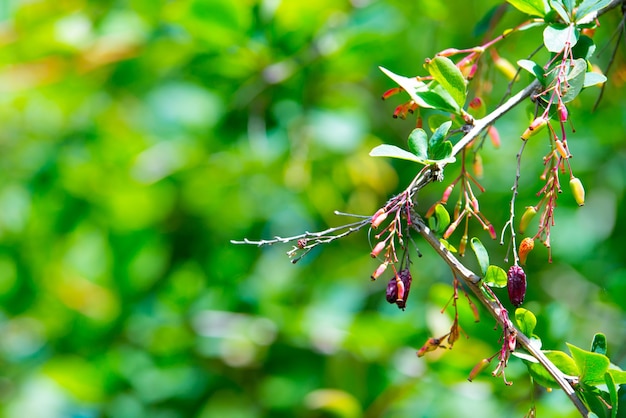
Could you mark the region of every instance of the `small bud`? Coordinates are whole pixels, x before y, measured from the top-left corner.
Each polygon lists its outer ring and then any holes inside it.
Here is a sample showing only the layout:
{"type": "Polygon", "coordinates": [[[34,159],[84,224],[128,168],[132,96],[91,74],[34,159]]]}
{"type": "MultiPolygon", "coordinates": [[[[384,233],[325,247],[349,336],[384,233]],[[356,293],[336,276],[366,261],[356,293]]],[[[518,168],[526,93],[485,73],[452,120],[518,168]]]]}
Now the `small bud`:
{"type": "Polygon", "coordinates": [[[382,241],[378,243],[377,244],[372,251],[370,255],[371,255],[372,258],[376,258],[385,247],[386,243],[385,241],[382,241]]]}
{"type": "Polygon", "coordinates": [[[435,350],[441,346],[441,339],[439,338],[434,338],[430,337],[426,342],[417,352],[417,356],[420,357],[424,356],[427,352],[433,351],[435,350]]]}
{"type": "Polygon", "coordinates": [[[500,137],[498,131],[495,127],[495,126],[491,125],[488,129],[487,132],[488,136],[489,136],[491,141],[495,148],[499,148],[501,144],[500,137]]]}
{"type": "Polygon", "coordinates": [[[481,156],[477,153],[474,157],[473,162],[473,170],[477,178],[479,178],[479,179],[483,177],[483,165],[481,156]]]}
{"type": "Polygon", "coordinates": [[[519,232],[523,234],[531,221],[535,216],[537,214],[537,210],[532,206],[528,206],[525,211],[521,218],[520,224],[519,227],[519,232]]]}
{"type": "Polygon", "coordinates": [[[495,240],[497,238],[496,233],[494,226],[493,226],[490,222],[487,227],[488,232],[489,232],[491,238],[495,240]]]}
{"type": "Polygon", "coordinates": [[[302,238],[302,239],[297,240],[297,247],[300,249],[304,249],[308,243],[308,240],[306,238],[302,238]]]}
{"type": "Polygon", "coordinates": [[[448,48],[436,54],[438,56],[448,57],[459,53],[460,51],[460,50],[453,48],[448,48]]]}
{"type": "Polygon", "coordinates": [[[576,201],[579,206],[583,206],[585,201],[585,191],[581,181],[577,177],[572,177],[569,182],[572,193],[576,201]]]}
{"type": "Polygon", "coordinates": [[[558,151],[562,158],[569,158],[569,155],[562,141],[558,139],[555,140],[556,150],[558,151]]]}
{"type": "Polygon", "coordinates": [[[515,307],[519,307],[523,302],[525,297],[526,289],[526,275],[524,271],[521,267],[517,265],[512,265],[507,274],[507,287],[509,298],[511,302],[515,307]]]}
{"type": "Polygon", "coordinates": [[[464,234],[460,241],[459,248],[459,254],[460,256],[464,256],[465,251],[468,240],[468,236],[464,234]]]}
{"type": "Polygon", "coordinates": [[[547,125],[548,121],[544,118],[540,116],[533,120],[528,128],[524,132],[520,138],[525,141],[529,139],[530,137],[535,135],[543,129],[547,125]]]}
{"type": "Polygon", "coordinates": [[[473,64],[464,66],[460,69],[464,77],[468,80],[472,80],[474,77],[477,71],[478,67],[476,63],[473,64]]]}
{"type": "Polygon", "coordinates": [[[376,229],[383,222],[384,222],[388,215],[384,208],[381,208],[372,216],[371,221],[372,228],[376,229]]]}
{"type": "Polygon", "coordinates": [[[517,69],[507,60],[501,57],[497,57],[494,61],[496,67],[508,80],[512,81],[515,77],[517,73],[517,69]]]}
{"type": "Polygon", "coordinates": [[[566,107],[564,104],[560,103],[557,108],[557,109],[559,113],[560,121],[563,122],[567,121],[568,117],[568,112],[566,107]]]}
{"type": "Polygon", "coordinates": [[[468,381],[472,382],[478,374],[486,368],[490,363],[491,362],[487,359],[483,359],[478,363],[477,363],[471,371],[468,378],[468,381]]]}
{"type": "Polygon", "coordinates": [[[387,90],[382,96],[382,100],[385,100],[390,97],[402,91],[402,88],[398,87],[397,87],[387,90]]]}
{"type": "Polygon", "coordinates": [[[450,184],[452,185],[447,186],[443,193],[442,198],[440,203],[444,205],[446,204],[454,188],[454,184],[450,184]]]}
{"type": "Polygon", "coordinates": [[[386,269],[388,265],[388,262],[385,262],[378,266],[378,267],[371,276],[371,280],[375,280],[383,274],[386,269]]]}
{"type": "Polygon", "coordinates": [[[525,238],[524,238],[520,244],[518,252],[519,257],[521,264],[525,264],[527,257],[528,254],[533,250],[534,246],[534,242],[533,238],[527,237],[525,238]]]}

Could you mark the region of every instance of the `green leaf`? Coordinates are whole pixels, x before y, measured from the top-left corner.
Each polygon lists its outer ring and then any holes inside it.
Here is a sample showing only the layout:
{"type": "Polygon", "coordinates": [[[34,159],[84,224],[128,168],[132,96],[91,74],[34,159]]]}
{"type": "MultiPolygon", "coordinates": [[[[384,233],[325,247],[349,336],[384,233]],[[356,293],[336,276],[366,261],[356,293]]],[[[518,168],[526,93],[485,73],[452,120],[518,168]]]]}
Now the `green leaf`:
{"type": "Polygon", "coordinates": [[[430,74],[452,97],[459,108],[463,107],[465,103],[467,95],[467,82],[460,70],[449,58],[441,56],[436,56],[424,65],[430,74]]]}
{"type": "Polygon", "coordinates": [[[593,41],[590,37],[581,34],[576,45],[572,49],[572,54],[574,59],[581,58],[588,60],[592,57],[596,49],[596,47],[593,41]]]}
{"type": "Polygon", "coordinates": [[[457,253],[457,249],[446,240],[442,238],[440,238],[439,241],[443,246],[445,248],[449,251],[453,253],[457,253]]]}
{"type": "Polygon", "coordinates": [[[428,220],[434,219],[434,225],[430,227],[438,234],[443,234],[450,223],[450,216],[446,208],[442,204],[438,204],[435,206],[435,210],[432,217],[428,220]]]}
{"type": "Polygon", "coordinates": [[[485,285],[486,283],[489,287],[496,288],[501,288],[506,287],[507,283],[507,273],[501,268],[497,266],[493,265],[489,265],[486,272],[484,279],[485,285]]]}
{"type": "Polygon", "coordinates": [[[579,377],[581,382],[591,386],[604,383],[604,376],[608,369],[610,364],[610,360],[606,356],[581,349],[571,344],[567,343],[567,345],[580,372],[579,377]]]}
{"type": "Polygon", "coordinates": [[[425,103],[427,107],[436,109],[456,114],[459,114],[460,108],[447,90],[437,83],[434,83],[425,90],[416,91],[415,94],[419,98],[421,102],[425,103]]]}
{"type": "Polygon", "coordinates": [[[544,17],[549,10],[548,3],[544,0],[507,0],[508,4],[509,3],[522,12],[531,15],[535,16],[544,17]]]}
{"type": "Polygon", "coordinates": [[[536,326],[537,322],[535,315],[530,311],[522,308],[517,308],[515,312],[515,319],[518,326],[521,332],[530,337],[533,333],[536,326]]]}
{"type": "Polygon", "coordinates": [[[551,0],[550,5],[553,10],[557,12],[557,13],[565,23],[571,23],[570,14],[565,8],[562,1],[558,0],[551,0]]]}
{"type": "Polygon", "coordinates": [[[605,383],[609,392],[611,408],[611,418],[617,418],[618,402],[618,398],[617,393],[616,384],[611,374],[608,371],[605,375],[605,383]]]}
{"type": "Polygon", "coordinates": [[[561,98],[563,103],[567,103],[575,99],[583,88],[584,84],[587,66],[586,61],[582,59],[577,59],[574,61],[574,65],[567,76],[567,82],[568,86],[563,90],[565,91],[561,98]]]}
{"type": "Polygon", "coordinates": [[[579,32],[573,25],[553,24],[548,26],[544,29],[543,36],[544,44],[550,52],[558,53],[562,51],[568,42],[573,47],[578,42],[579,32]]]}
{"type": "Polygon", "coordinates": [[[486,249],[482,243],[478,238],[474,237],[470,239],[470,245],[475,254],[482,272],[483,276],[486,276],[487,271],[489,267],[489,255],[486,249]]]}
{"type": "Polygon", "coordinates": [[[596,18],[598,12],[605,7],[610,4],[611,0],[583,0],[576,10],[576,23],[581,24],[588,23],[592,21],[596,18]]]}
{"type": "Polygon", "coordinates": [[[426,84],[418,80],[414,77],[410,78],[398,75],[390,71],[383,67],[378,67],[382,72],[395,82],[407,92],[413,101],[415,101],[420,107],[427,108],[433,108],[436,106],[433,106],[421,99],[416,93],[421,92],[428,91],[428,88],[426,84]]]}
{"type": "Polygon", "coordinates": [[[607,347],[606,336],[602,333],[596,333],[594,336],[591,347],[591,351],[599,354],[606,355],[607,351],[607,347]]]}
{"type": "Polygon", "coordinates": [[[523,59],[517,61],[517,65],[534,75],[539,82],[545,87],[545,75],[544,71],[542,67],[536,63],[530,60],[523,59]]]}
{"type": "MultiPolygon", "coordinates": [[[[574,360],[565,353],[561,351],[542,350],[545,356],[562,372],[567,375],[574,376],[578,376],[578,369],[574,360]]],[[[560,387],[554,379],[539,362],[525,361],[531,375],[537,383],[545,387],[552,388],[560,387]]]]}
{"type": "Polygon", "coordinates": [[[423,164],[428,164],[425,160],[420,158],[417,156],[396,146],[391,145],[387,144],[383,144],[376,147],[370,151],[369,155],[373,157],[387,157],[407,160],[412,161],[423,164]]]}
{"type": "Polygon", "coordinates": [[[620,369],[610,368],[608,371],[611,375],[616,385],[626,384],[626,371],[624,371],[620,369]]]}
{"type": "Polygon", "coordinates": [[[409,150],[419,158],[424,159],[428,159],[428,138],[426,132],[420,128],[416,128],[410,133],[408,140],[408,144],[409,150]]]}
{"type": "Polygon", "coordinates": [[[586,72],[584,77],[583,88],[594,86],[605,83],[607,79],[605,75],[594,72],[586,72]]]}
{"type": "Polygon", "coordinates": [[[452,121],[448,120],[440,125],[434,132],[429,141],[428,146],[431,149],[433,149],[440,145],[445,139],[452,124],[452,121]]]}

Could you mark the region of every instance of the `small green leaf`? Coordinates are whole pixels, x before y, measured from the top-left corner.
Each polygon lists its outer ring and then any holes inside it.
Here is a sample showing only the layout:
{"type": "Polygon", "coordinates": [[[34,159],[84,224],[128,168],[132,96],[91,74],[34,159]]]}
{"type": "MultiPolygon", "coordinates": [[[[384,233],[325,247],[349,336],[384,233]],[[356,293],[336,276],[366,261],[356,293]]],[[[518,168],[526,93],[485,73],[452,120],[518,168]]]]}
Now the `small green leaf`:
{"type": "MultiPolygon", "coordinates": [[[[542,350],[545,356],[562,372],[567,375],[574,376],[578,376],[578,369],[574,360],[565,353],[561,351],[542,350]]],[[[560,386],[542,365],[537,362],[525,361],[531,375],[537,383],[545,387],[552,388],[556,388],[560,386]]]]}
{"type": "Polygon", "coordinates": [[[610,368],[607,372],[611,374],[612,378],[617,385],[626,384],[626,371],[625,371],[618,369],[610,368]]]}
{"type": "Polygon", "coordinates": [[[429,157],[433,160],[439,162],[447,162],[456,160],[451,157],[453,150],[453,144],[449,141],[444,141],[443,143],[439,143],[435,148],[429,151],[429,157]]]}
{"type": "Polygon", "coordinates": [[[579,377],[581,382],[591,386],[604,383],[604,376],[608,369],[610,364],[610,360],[606,356],[581,349],[571,344],[567,343],[567,345],[580,372],[579,377]]]}
{"type": "Polygon", "coordinates": [[[605,375],[605,383],[609,392],[611,408],[611,418],[617,418],[618,402],[618,398],[617,393],[616,384],[611,374],[608,371],[605,375]]]}
{"type": "Polygon", "coordinates": [[[530,337],[533,333],[536,326],[537,322],[535,315],[530,311],[522,308],[517,308],[515,312],[515,319],[518,326],[521,332],[526,335],[530,337]]]}
{"type": "Polygon", "coordinates": [[[424,159],[428,159],[428,138],[426,132],[420,128],[416,128],[410,133],[408,140],[408,144],[409,150],[419,158],[424,159]]]}
{"type": "Polygon", "coordinates": [[[545,75],[544,71],[542,67],[536,63],[530,60],[523,59],[517,61],[517,65],[534,75],[539,82],[543,85],[545,85],[545,75]]]}
{"type": "Polygon", "coordinates": [[[370,151],[369,155],[373,157],[387,157],[407,160],[412,161],[423,164],[427,164],[424,160],[411,153],[400,148],[395,146],[386,144],[383,144],[376,147],[370,151]]]}
{"type": "Polygon", "coordinates": [[[594,86],[605,83],[607,79],[605,75],[594,72],[586,72],[584,77],[583,88],[594,86]]]}
{"type": "Polygon", "coordinates": [[[435,148],[444,141],[453,122],[448,120],[440,125],[434,132],[429,141],[428,146],[430,150],[435,148]]]}
{"type": "Polygon", "coordinates": [[[416,102],[420,107],[427,108],[433,108],[436,106],[433,106],[421,99],[416,93],[421,92],[428,91],[428,88],[426,84],[418,80],[414,77],[409,78],[404,76],[398,75],[390,71],[383,67],[379,67],[380,70],[391,79],[401,87],[408,93],[412,100],[416,102]]]}
{"type": "Polygon", "coordinates": [[[440,242],[443,246],[445,248],[449,251],[453,253],[457,253],[457,249],[446,240],[442,238],[439,239],[440,242]]]}
{"type": "Polygon", "coordinates": [[[438,204],[435,206],[435,210],[432,217],[429,219],[435,219],[434,227],[430,227],[438,234],[443,234],[450,223],[450,216],[446,208],[442,204],[438,204]]]}
{"type": "Polygon", "coordinates": [[[496,288],[501,288],[506,287],[507,283],[507,273],[501,268],[497,266],[493,265],[489,265],[486,272],[484,279],[485,285],[486,283],[489,287],[496,288]]]}
{"type": "Polygon", "coordinates": [[[594,336],[591,347],[591,351],[599,354],[606,355],[607,351],[607,347],[606,336],[602,333],[596,333],[594,336]]]}
{"type": "Polygon", "coordinates": [[[467,83],[465,78],[458,67],[449,58],[441,56],[436,56],[425,64],[426,68],[431,75],[452,97],[458,106],[460,108],[464,106],[467,95],[467,83]]]}
{"type": "Polygon", "coordinates": [[[581,58],[587,60],[591,59],[596,49],[596,47],[592,39],[585,35],[580,35],[577,43],[572,49],[572,54],[574,59],[581,58]]]}
{"type": "Polygon", "coordinates": [[[522,12],[531,15],[535,16],[544,17],[549,10],[548,3],[544,0],[507,0],[508,4],[509,3],[522,12]]]}
{"type": "Polygon", "coordinates": [[[570,23],[571,21],[568,11],[565,8],[561,0],[551,0],[550,5],[553,10],[557,12],[557,13],[565,23],[570,23]]]}
{"type": "Polygon", "coordinates": [[[489,255],[486,249],[482,243],[478,238],[474,237],[470,241],[470,245],[475,254],[482,272],[483,276],[486,276],[489,267],[489,255]]]}
{"type": "Polygon", "coordinates": [[[554,24],[546,27],[543,33],[544,44],[550,52],[558,53],[562,51],[568,43],[573,47],[577,42],[579,35],[579,31],[572,25],[554,24]]]}

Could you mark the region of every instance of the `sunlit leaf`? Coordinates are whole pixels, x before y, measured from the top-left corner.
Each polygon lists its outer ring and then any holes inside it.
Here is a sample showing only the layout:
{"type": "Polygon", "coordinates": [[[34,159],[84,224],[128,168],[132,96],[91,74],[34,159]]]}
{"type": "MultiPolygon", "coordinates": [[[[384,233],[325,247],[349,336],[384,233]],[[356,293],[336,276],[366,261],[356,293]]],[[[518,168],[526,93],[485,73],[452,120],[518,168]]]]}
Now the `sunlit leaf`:
{"type": "Polygon", "coordinates": [[[567,85],[565,89],[565,93],[561,96],[563,103],[567,103],[575,99],[583,88],[586,75],[586,70],[587,68],[586,61],[582,59],[577,59],[574,61],[574,65],[567,76],[567,85]]]}
{"type": "Polygon", "coordinates": [[[616,418],[618,409],[618,397],[617,393],[616,384],[611,374],[607,372],[605,375],[605,383],[607,387],[609,393],[611,405],[612,406],[611,411],[611,418],[616,418]]]}
{"type": "Polygon", "coordinates": [[[446,229],[450,223],[450,216],[446,208],[442,204],[438,204],[435,206],[435,210],[432,217],[428,220],[433,219],[433,226],[430,227],[438,234],[442,234],[446,229]]]}
{"type": "Polygon", "coordinates": [[[520,67],[527,71],[536,77],[539,82],[543,85],[545,85],[545,80],[544,71],[542,67],[536,63],[530,60],[522,59],[524,60],[518,60],[517,63],[520,67]]]}
{"type": "Polygon", "coordinates": [[[608,369],[611,361],[606,356],[581,349],[571,344],[567,343],[567,345],[580,372],[579,376],[581,382],[590,385],[596,385],[604,382],[604,376],[608,369]]]}
{"type": "Polygon", "coordinates": [[[419,90],[415,92],[415,96],[419,97],[420,101],[426,104],[424,107],[432,108],[456,114],[459,113],[460,108],[447,90],[442,86],[436,83],[432,83],[434,84],[425,90],[419,90]]]}
{"type": "Polygon", "coordinates": [[[472,237],[470,241],[470,245],[475,254],[479,264],[481,271],[484,277],[486,275],[489,267],[489,255],[486,249],[480,240],[476,237],[472,237]]]}
{"type": "Polygon", "coordinates": [[[579,32],[572,25],[556,24],[548,25],[544,30],[543,35],[544,44],[549,52],[560,53],[568,43],[571,46],[576,45],[579,36],[579,32]]]}
{"type": "Polygon", "coordinates": [[[440,238],[439,241],[447,250],[453,253],[457,253],[457,249],[446,240],[442,238],[440,238]]]}
{"type": "Polygon", "coordinates": [[[419,158],[422,159],[428,159],[428,138],[426,132],[420,128],[416,128],[410,133],[408,140],[408,144],[409,150],[419,158]]]}
{"type": "Polygon", "coordinates": [[[626,371],[620,370],[621,369],[610,368],[607,372],[611,374],[613,380],[614,380],[615,384],[621,385],[622,384],[626,384],[626,371]]]}
{"type": "Polygon", "coordinates": [[[537,320],[534,314],[530,311],[523,308],[517,308],[515,312],[515,320],[521,332],[528,336],[532,335],[537,324],[537,320]]]}
{"type": "Polygon", "coordinates": [[[424,159],[420,158],[414,154],[411,153],[396,146],[387,144],[383,144],[376,147],[370,151],[369,155],[373,157],[387,157],[407,160],[425,164],[424,159]]]}
{"type": "Polygon", "coordinates": [[[548,3],[544,0],[507,0],[508,4],[509,3],[522,12],[531,15],[535,16],[544,17],[549,10],[548,3]]]}
{"type": "Polygon", "coordinates": [[[379,67],[381,71],[395,82],[407,92],[413,101],[423,108],[436,108],[438,107],[422,99],[417,93],[422,93],[430,91],[424,82],[419,81],[414,77],[410,78],[395,74],[383,67],[379,67]]]}
{"type": "Polygon", "coordinates": [[[605,75],[594,72],[586,72],[584,77],[583,88],[594,86],[605,83],[607,79],[605,75]]]}
{"type": "MultiPolygon", "coordinates": [[[[560,371],[567,375],[574,376],[578,376],[578,369],[574,360],[565,353],[561,351],[544,350],[543,353],[560,371]]],[[[558,383],[540,363],[537,362],[525,361],[531,375],[537,383],[545,387],[554,388],[559,387],[558,383]]]]}
{"type": "Polygon", "coordinates": [[[557,13],[565,23],[570,23],[571,19],[570,18],[570,12],[568,12],[564,6],[563,2],[560,0],[551,0],[550,5],[553,10],[557,12],[557,13]]]}
{"type": "Polygon", "coordinates": [[[486,284],[490,287],[501,288],[506,287],[507,283],[507,273],[501,268],[497,266],[493,265],[489,265],[486,272],[484,279],[485,284],[486,284]]]}
{"type": "Polygon", "coordinates": [[[447,92],[451,95],[458,107],[462,107],[465,103],[467,95],[467,82],[460,70],[449,58],[441,56],[436,56],[425,64],[426,68],[431,75],[439,84],[445,88],[447,92]]]}
{"type": "Polygon", "coordinates": [[[599,11],[611,3],[611,0],[583,0],[576,10],[576,23],[581,24],[588,23],[592,21],[596,18],[598,11],[599,11]]]}

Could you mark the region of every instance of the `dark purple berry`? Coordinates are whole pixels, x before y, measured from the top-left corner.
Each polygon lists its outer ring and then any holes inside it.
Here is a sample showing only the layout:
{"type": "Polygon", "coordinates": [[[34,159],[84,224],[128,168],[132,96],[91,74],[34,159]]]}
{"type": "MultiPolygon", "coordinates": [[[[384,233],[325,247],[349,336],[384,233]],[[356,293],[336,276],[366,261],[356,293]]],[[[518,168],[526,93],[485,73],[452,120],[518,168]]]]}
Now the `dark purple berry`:
{"type": "Polygon", "coordinates": [[[510,266],[507,276],[507,287],[510,301],[515,307],[519,307],[523,302],[525,297],[526,289],[526,275],[524,271],[521,267],[517,265],[510,266]]]}
{"type": "Polygon", "coordinates": [[[389,303],[396,303],[399,308],[404,310],[409,293],[412,279],[409,269],[404,269],[399,272],[397,276],[392,277],[388,283],[386,293],[386,298],[389,303]],[[397,282],[399,278],[400,283],[397,282]]]}

